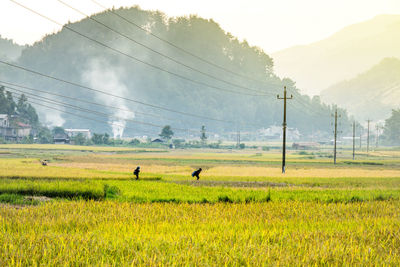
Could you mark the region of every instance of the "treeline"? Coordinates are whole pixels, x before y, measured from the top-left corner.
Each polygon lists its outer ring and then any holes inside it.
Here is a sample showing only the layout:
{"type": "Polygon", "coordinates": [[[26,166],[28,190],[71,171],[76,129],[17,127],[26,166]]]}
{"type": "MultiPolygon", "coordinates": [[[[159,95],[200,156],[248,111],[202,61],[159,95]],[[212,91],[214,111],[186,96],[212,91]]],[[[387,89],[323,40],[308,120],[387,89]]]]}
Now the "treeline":
{"type": "Polygon", "coordinates": [[[6,114],[11,117],[14,116],[16,117],[16,120],[12,121],[13,123],[20,122],[28,124],[35,128],[39,127],[39,118],[34,107],[29,103],[27,97],[23,94],[20,95],[16,103],[13,96],[11,92],[5,90],[4,86],[0,86],[0,114],[6,114]]]}
{"type": "Polygon", "coordinates": [[[391,116],[387,119],[385,121],[383,136],[383,139],[384,143],[391,145],[396,145],[400,146],[400,108],[398,109],[393,109],[392,112],[391,116]]]}

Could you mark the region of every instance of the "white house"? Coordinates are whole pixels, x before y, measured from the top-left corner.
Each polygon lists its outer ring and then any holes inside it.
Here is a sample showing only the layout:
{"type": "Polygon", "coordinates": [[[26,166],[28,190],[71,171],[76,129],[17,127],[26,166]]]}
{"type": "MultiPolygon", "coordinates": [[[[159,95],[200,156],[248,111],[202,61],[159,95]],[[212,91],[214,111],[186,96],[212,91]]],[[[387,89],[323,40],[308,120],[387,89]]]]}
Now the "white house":
{"type": "Polygon", "coordinates": [[[30,135],[32,131],[32,127],[30,125],[19,122],[13,122],[10,126],[10,119],[8,115],[6,114],[0,114],[0,136],[6,139],[7,140],[20,140],[24,137],[26,137],[30,135]]]}
{"type": "Polygon", "coordinates": [[[0,127],[9,127],[9,119],[7,114],[0,114],[0,127]]]}

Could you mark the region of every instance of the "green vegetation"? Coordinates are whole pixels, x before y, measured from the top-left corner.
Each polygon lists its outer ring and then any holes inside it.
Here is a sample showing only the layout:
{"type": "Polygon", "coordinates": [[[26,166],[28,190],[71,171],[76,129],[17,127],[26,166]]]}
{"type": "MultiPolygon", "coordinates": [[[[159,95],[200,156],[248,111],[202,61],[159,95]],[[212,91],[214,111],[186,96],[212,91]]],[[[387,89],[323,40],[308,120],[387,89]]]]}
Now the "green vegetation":
{"type": "Polygon", "coordinates": [[[384,136],[386,142],[393,145],[400,145],[400,109],[395,109],[393,110],[392,111],[392,115],[385,121],[384,136]]]}
{"type": "Polygon", "coordinates": [[[18,115],[18,121],[11,121],[11,123],[21,122],[30,124],[34,127],[39,126],[39,120],[35,110],[32,105],[28,103],[25,95],[21,94],[16,104],[13,97],[11,92],[5,90],[5,87],[0,85],[0,114],[14,115],[18,115]]]}
{"type": "Polygon", "coordinates": [[[17,44],[11,40],[10,39],[2,38],[0,34],[0,59],[11,60],[16,60],[20,56],[22,51],[24,48],[24,46],[21,46],[17,44]]]}
{"type": "Polygon", "coordinates": [[[160,134],[158,135],[165,140],[170,140],[174,134],[175,133],[171,130],[171,126],[169,125],[165,125],[167,126],[164,126],[160,134]]]}

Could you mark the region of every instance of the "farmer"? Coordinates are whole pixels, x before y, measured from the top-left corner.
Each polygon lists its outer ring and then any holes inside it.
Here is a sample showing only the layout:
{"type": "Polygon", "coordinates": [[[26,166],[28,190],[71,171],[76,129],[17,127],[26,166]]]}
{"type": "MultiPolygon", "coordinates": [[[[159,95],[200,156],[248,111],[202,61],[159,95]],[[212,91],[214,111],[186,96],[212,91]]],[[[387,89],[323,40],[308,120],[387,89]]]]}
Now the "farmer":
{"type": "Polygon", "coordinates": [[[136,180],[140,179],[139,178],[140,168],[140,166],[136,166],[138,167],[134,170],[133,174],[136,176],[136,180]]]}
{"type": "Polygon", "coordinates": [[[199,180],[199,174],[201,173],[202,169],[203,168],[199,168],[199,169],[195,171],[192,173],[192,177],[197,177],[197,180],[199,180]]]}

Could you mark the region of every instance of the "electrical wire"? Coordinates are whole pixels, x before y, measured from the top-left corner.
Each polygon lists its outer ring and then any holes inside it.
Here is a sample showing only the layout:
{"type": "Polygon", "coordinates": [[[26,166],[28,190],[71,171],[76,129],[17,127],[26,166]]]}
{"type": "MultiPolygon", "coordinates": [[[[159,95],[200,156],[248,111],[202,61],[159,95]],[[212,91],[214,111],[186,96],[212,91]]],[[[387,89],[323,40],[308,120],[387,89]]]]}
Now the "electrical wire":
{"type": "Polygon", "coordinates": [[[146,106],[157,109],[171,112],[187,116],[214,121],[222,122],[227,123],[234,124],[237,122],[232,121],[214,118],[209,117],[181,111],[175,110],[173,109],[152,104],[117,95],[97,89],[93,88],[73,82],[69,81],[59,78],[46,74],[36,71],[8,62],[4,61],[0,59],[0,63],[16,68],[44,77],[55,80],[61,82],[88,90],[96,92],[113,97],[125,100],[131,102],[146,106]]]}
{"type": "MultiPolygon", "coordinates": [[[[88,104],[95,105],[103,107],[110,108],[123,111],[142,115],[147,116],[164,119],[167,120],[174,120],[176,119],[169,118],[164,116],[148,113],[137,111],[131,111],[131,110],[118,107],[109,105],[102,104],[90,101],[83,99],[67,96],[55,93],[51,93],[47,91],[36,89],[29,87],[20,85],[13,83],[7,82],[0,80],[0,84],[6,84],[20,88],[26,89],[34,92],[38,92],[50,95],[64,98],[69,99],[75,101],[77,101],[88,104]]],[[[10,88],[12,87],[5,86],[3,85],[5,87],[10,88]]],[[[27,92],[21,91],[22,92],[28,94],[27,92]]],[[[11,88],[15,90],[17,89],[13,88],[11,88]]]]}
{"type": "Polygon", "coordinates": [[[245,93],[224,88],[208,84],[204,82],[192,79],[180,74],[173,72],[140,59],[133,56],[110,46],[101,42],[78,31],[68,26],[58,22],[30,8],[20,3],[13,0],[9,0],[12,2],[47,20],[51,21],[51,22],[60,26],[82,37],[91,41],[112,51],[127,57],[133,60],[158,70],[187,81],[207,87],[226,92],[242,95],[251,96],[256,97],[265,96],[266,92],[262,95],[258,95],[245,93]]]}
{"type": "MultiPolygon", "coordinates": [[[[70,104],[51,99],[43,97],[37,97],[33,95],[28,93],[23,93],[30,95],[30,98],[50,104],[54,104],[60,106],[68,108],[71,108],[78,111],[81,111],[93,114],[99,116],[107,117],[107,118],[121,121],[132,122],[132,123],[144,125],[154,127],[162,128],[165,126],[163,125],[159,125],[147,122],[144,122],[131,119],[127,118],[124,118],[116,116],[101,112],[96,111],[70,104]]],[[[190,131],[195,132],[199,132],[196,130],[186,129],[175,127],[170,127],[173,129],[179,131],[189,132],[190,131]]],[[[16,93],[12,91],[19,91],[15,89],[7,86],[6,88],[11,89],[11,93],[16,93]]]]}
{"type": "Polygon", "coordinates": [[[84,16],[100,25],[113,32],[151,51],[177,64],[185,67],[191,70],[211,78],[229,85],[250,91],[257,92],[261,94],[265,94],[266,92],[260,90],[254,89],[224,80],[205,72],[198,69],[173,58],[158,51],[140,42],[121,32],[113,28],[91,16],[72,6],[68,4],[61,0],[56,0],[65,6],[84,16]]]}
{"type": "Polygon", "coordinates": [[[123,16],[122,16],[113,10],[106,7],[98,2],[94,0],[90,0],[94,3],[100,7],[105,10],[107,10],[116,16],[128,23],[134,26],[150,35],[159,40],[171,46],[180,51],[197,59],[214,67],[222,70],[231,74],[253,81],[262,83],[266,83],[265,81],[261,81],[242,74],[240,73],[235,72],[205,59],[169,41],[153,33],[149,30],[128,19],[123,16]]]}

